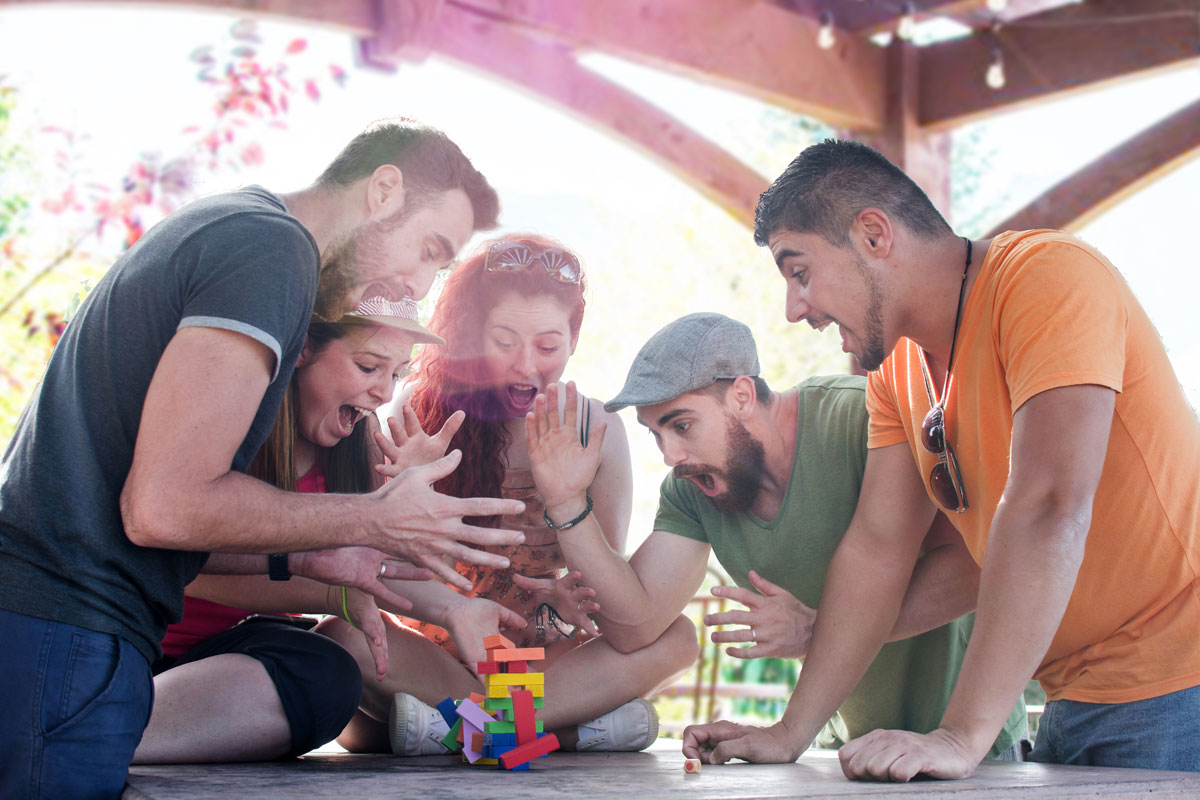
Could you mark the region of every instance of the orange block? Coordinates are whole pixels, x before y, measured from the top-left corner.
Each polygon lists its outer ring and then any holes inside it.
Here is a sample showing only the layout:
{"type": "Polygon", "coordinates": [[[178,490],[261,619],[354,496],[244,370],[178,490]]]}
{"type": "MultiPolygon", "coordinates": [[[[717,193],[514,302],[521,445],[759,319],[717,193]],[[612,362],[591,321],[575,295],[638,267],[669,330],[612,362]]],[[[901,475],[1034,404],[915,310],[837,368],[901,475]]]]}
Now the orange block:
{"type": "Polygon", "coordinates": [[[476,692],[471,692],[468,698],[478,705],[482,706],[485,699],[486,699],[484,695],[476,692]]]}
{"type": "Polygon", "coordinates": [[[498,649],[489,651],[489,659],[496,662],[527,661],[539,661],[545,659],[544,648],[510,648],[506,649],[498,649]]]}
{"type": "Polygon", "coordinates": [[[501,634],[498,633],[484,637],[483,642],[485,650],[489,651],[502,648],[511,649],[516,646],[513,642],[501,634]]]}

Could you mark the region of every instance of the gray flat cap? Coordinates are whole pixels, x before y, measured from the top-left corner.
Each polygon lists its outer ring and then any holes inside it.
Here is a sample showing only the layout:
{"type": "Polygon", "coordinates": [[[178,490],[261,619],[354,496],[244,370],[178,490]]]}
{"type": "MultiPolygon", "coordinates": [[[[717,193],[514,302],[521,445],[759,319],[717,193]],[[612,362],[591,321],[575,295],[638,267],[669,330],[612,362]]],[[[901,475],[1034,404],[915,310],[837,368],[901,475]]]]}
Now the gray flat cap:
{"type": "Polygon", "coordinates": [[[606,411],[612,412],[628,406],[656,405],[712,384],[717,380],[759,375],[760,370],[755,341],[748,326],[718,313],[702,312],[688,315],[673,321],[655,333],[639,352],[631,366],[624,386],[618,395],[604,405],[606,411]]]}

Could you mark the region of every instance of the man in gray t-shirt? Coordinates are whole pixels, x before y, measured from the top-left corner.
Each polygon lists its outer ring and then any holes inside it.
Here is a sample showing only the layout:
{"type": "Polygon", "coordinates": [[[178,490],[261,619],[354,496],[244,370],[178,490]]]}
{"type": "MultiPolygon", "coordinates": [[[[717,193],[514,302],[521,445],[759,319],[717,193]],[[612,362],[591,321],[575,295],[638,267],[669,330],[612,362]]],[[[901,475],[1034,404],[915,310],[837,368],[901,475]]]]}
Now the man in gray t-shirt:
{"type": "MultiPolygon", "coordinates": [[[[611,588],[598,596],[597,625],[622,653],[648,645],[672,626],[702,583],[710,550],[740,587],[717,590],[747,607],[711,617],[708,624],[740,624],[738,629],[713,633],[715,642],[749,642],[751,647],[731,651],[736,657],[804,657],[829,563],[852,517],[865,478],[867,417],[864,379],[854,376],[814,377],[785,392],[772,392],[760,377],[755,343],[747,326],[718,314],[699,312],[672,322],[653,336],[637,355],[622,391],[605,408],[637,407],[637,420],[648,428],[673,471],[663,481],[654,530],[626,564],[610,550],[586,517],[559,540],[568,563],[594,585],[611,588]]],[[[959,536],[940,516],[929,529],[924,552],[889,643],[816,742],[832,748],[875,728],[884,726],[926,731],[937,727],[956,678],[969,634],[977,570],[959,536]]],[[[531,460],[552,521],[572,520],[586,504],[585,490],[571,491],[569,461],[581,458],[553,446],[549,435],[531,446],[531,460]]],[[[1023,706],[1018,706],[992,749],[992,757],[1010,757],[1025,729],[1023,706]]]]}
{"type": "Polygon", "coordinates": [[[499,207],[494,191],[444,133],[407,121],[379,123],[352,141],[310,188],[282,196],[256,186],[195,202],[151,229],[116,262],[70,322],[0,464],[0,699],[0,797],[112,797],[118,795],[151,705],[151,666],[166,626],[179,618],[184,586],[201,570],[256,572],[285,580],[292,572],[389,596],[379,577],[411,575],[411,569],[382,560],[392,556],[452,576],[439,555],[494,563],[495,557],[458,543],[506,544],[517,534],[466,527],[460,517],[515,513],[521,504],[440,497],[428,485],[454,467],[454,457],[413,470],[370,496],[300,495],[282,492],[243,473],[270,429],[314,312],[333,318],[365,296],[420,298],[474,230],[494,225],[499,207]],[[258,555],[208,557],[209,552],[258,555]]]}

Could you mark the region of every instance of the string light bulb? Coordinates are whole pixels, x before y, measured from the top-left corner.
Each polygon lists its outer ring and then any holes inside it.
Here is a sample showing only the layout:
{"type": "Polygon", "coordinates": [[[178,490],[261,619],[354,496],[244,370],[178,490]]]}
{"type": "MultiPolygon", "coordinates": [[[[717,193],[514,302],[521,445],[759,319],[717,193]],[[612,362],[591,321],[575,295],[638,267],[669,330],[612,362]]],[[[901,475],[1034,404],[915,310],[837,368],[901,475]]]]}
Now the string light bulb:
{"type": "Polygon", "coordinates": [[[987,85],[993,90],[999,90],[1005,87],[1006,83],[1006,77],[1002,52],[998,46],[992,48],[992,60],[986,72],[985,79],[987,85]]]}
{"type": "Polygon", "coordinates": [[[915,11],[912,3],[905,3],[903,9],[903,13],[899,21],[896,34],[901,40],[910,41],[913,37],[915,30],[915,11]]]}
{"type": "Polygon", "coordinates": [[[836,43],[836,37],[832,12],[825,11],[820,15],[820,26],[817,38],[817,43],[820,48],[827,50],[832,48],[836,43]]]}

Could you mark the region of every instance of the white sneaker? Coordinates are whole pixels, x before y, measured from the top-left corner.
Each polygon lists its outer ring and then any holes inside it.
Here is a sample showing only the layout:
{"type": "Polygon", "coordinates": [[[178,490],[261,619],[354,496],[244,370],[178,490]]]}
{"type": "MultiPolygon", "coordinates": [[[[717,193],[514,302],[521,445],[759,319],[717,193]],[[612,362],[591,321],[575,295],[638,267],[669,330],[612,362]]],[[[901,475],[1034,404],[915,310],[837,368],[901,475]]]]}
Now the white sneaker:
{"type": "Polygon", "coordinates": [[[659,723],[657,711],[651,703],[641,698],[636,698],[592,721],[581,724],[578,729],[579,740],[576,746],[577,751],[593,750],[598,751],[640,751],[649,746],[658,737],[659,723]]]}
{"type": "Polygon", "coordinates": [[[392,752],[397,755],[412,756],[445,754],[450,751],[442,744],[442,739],[449,732],[449,727],[439,711],[407,693],[395,693],[389,716],[389,733],[392,752]]]}

